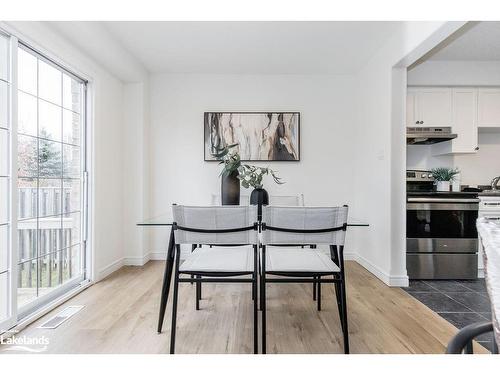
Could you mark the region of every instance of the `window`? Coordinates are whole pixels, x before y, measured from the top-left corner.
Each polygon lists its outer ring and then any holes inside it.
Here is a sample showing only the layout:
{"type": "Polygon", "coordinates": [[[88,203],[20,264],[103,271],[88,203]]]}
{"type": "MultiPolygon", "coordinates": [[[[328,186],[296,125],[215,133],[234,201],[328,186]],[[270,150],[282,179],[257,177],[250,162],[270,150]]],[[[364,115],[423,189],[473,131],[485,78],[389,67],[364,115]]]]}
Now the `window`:
{"type": "Polygon", "coordinates": [[[19,203],[18,234],[19,238],[17,303],[20,308],[64,285],[72,279],[82,279],[84,260],[82,242],[82,225],[83,221],[82,180],[84,166],[81,140],[83,131],[84,82],[25,46],[20,45],[18,49],[18,140],[17,151],[19,203]]]}

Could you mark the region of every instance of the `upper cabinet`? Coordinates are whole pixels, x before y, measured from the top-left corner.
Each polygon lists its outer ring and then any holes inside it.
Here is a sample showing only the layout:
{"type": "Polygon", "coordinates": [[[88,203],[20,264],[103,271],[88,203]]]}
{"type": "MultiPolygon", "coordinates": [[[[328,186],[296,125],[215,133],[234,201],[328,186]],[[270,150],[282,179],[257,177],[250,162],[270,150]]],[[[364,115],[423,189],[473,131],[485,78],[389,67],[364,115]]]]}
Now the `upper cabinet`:
{"type": "Polygon", "coordinates": [[[478,106],[478,90],[474,88],[460,87],[415,87],[413,88],[408,88],[407,99],[407,126],[437,127],[452,126],[452,132],[457,134],[457,138],[450,141],[443,142],[432,145],[432,151],[433,155],[441,155],[459,153],[476,153],[478,148],[477,110],[478,106]]]}
{"type": "Polygon", "coordinates": [[[488,127],[500,127],[500,88],[479,88],[478,91],[478,126],[487,128],[488,127]]]}
{"type": "Polygon", "coordinates": [[[407,95],[407,126],[452,126],[452,93],[450,88],[409,88],[407,95]]]}
{"type": "Polygon", "coordinates": [[[478,147],[477,108],[477,104],[478,90],[473,88],[454,88],[449,90],[451,90],[452,98],[452,131],[457,134],[457,138],[450,141],[434,144],[432,151],[433,155],[439,155],[461,153],[477,153],[478,147]]]}

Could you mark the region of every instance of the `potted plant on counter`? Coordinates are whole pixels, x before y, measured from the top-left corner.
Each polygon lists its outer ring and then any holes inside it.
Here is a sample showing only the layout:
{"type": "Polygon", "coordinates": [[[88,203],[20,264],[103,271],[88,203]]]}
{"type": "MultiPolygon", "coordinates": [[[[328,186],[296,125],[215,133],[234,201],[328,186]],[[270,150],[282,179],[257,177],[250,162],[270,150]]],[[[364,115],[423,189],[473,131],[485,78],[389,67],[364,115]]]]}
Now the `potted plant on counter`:
{"type": "Polygon", "coordinates": [[[459,175],[459,171],[457,168],[453,169],[444,167],[438,167],[440,168],[435,168],[431,170],[432,175],[436,183],[436,191],[449,192],[450,190],[450,184],[455,178],[458,173],[459,175]]]}

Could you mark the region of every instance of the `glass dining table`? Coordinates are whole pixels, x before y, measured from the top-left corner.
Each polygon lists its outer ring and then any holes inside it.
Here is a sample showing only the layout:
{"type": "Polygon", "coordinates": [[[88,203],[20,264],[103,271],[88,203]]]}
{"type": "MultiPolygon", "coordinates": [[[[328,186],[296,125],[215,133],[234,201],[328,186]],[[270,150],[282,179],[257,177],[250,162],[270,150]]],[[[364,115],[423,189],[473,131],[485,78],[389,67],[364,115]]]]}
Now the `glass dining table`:
{"type": "MultiPolygon", "coordinates": [[[[159,318],[157,332],[161,334],[169,294],[175,259],[175,246],[173,224],[174,223],[172,213],[167,213],[143,220],[137,223],[137,226],[144,227],[170,227],[169,243],[167,248],[165,269],[164,273],[161,296],[159,318]]],[[[369,227],[368,223],[361,220],[353,219],[352,218],[348,220],[347,227],[369,227]]]]}

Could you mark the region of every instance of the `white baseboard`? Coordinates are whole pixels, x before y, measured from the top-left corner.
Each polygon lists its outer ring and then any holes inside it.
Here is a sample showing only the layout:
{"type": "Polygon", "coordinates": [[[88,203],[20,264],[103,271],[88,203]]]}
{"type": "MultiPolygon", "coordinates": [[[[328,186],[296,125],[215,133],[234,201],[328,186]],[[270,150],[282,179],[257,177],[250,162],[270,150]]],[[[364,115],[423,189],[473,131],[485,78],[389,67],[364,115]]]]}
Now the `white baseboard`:
{"type": "MultiPolygon", "coordinates": [[[[155,250],[150,252],[147,254],[149,256],[149,260],[165,260],[166,258],[166,250],[162,250],[158,251],[159,250],[155,250]]],[[[181,245],[181,260],[186,258],[185,257],[190,253],[190,246],[187,246],[181,245]]]]}
{"type": "Polygon", "coordinates": [[[148,253],[143,256],[124,257],[124,265],[129,266],[142,266],[144,265],[151,259],[150,256],[151,253],[148,253]]]}
{"type": "Polygon", "coordinates": [[[351,259],[355,261],[383,282],[389,286],[394,287],[407,287],[409,284],[409,279],[407,275],[400,275],[398,276],[394,275],[390,275],[386,273],[377,266],[372,263],[365,258],[358,254],[354,253],[350,253],[351,259]]]}
{"type": "Polygon", "coordinates": [[[150,261],[151,260],[165,260],[166,258],[166,251],[153,251],[148,253],[150,261]]]}
{"type": "Polygon", "coordinates": [[[484,268],[479,268],[478,271],[478,278],[485,278],[484,268]]]}
{"type": "Polygon", "coordinates": [[[95,281],[97,282],[103,279],[119,269],[125,265],[124,263],[124,259],[122,258],[115,261],[98,271],[97,276],[95,281]]]}

